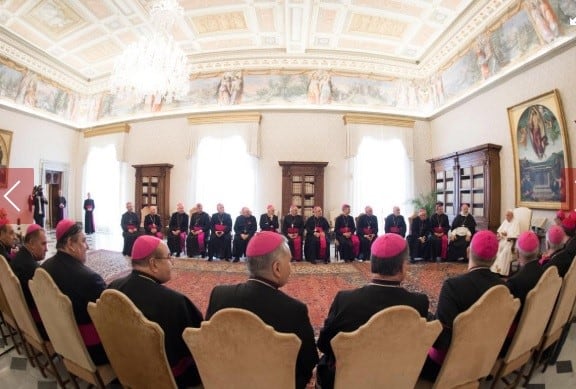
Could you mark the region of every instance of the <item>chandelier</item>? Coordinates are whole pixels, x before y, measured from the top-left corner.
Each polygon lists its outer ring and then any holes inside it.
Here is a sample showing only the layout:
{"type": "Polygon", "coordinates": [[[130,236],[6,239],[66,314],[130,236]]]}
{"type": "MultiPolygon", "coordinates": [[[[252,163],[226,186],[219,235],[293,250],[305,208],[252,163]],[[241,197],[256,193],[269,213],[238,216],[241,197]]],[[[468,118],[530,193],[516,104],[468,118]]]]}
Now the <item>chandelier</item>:
{"type": "Polygon", "coordinates": [[[169,104],[175,99],[182,98],[189,92],[189,76],[186,56],[174,40],[170,32],[177,18],[183,14],[183,10],[177,0],[155,0],[150,10],[151,23],[153,28],[151,35],[142,37],[139,41],[128,46],[116,61],[110,80],[110,90],[120,98],[133,98],[158,104],[162,101],[169,104]]]}

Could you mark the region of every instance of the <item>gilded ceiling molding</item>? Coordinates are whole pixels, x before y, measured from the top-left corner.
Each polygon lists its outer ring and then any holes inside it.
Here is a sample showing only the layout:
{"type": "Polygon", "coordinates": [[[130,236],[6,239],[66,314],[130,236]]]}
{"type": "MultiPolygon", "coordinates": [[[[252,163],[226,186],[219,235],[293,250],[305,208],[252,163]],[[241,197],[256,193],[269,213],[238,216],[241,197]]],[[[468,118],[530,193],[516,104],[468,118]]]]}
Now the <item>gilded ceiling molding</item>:
{"type": "Polygon", "coordinates": [[[130,125],[127,123],[120,123],[98,127],[88,129],[83,132],[84,138],[88,138],[92,137],[112,134],[119,133],[129,133],[130,129],[130,125]]]}
{"type": "Polygon", "coordinates": [[[388,126],[399,127],[414,128],[415,121],[410,119],[399,117],[389,116],[385,115],[381,115],[361,114],[351,113],[349,114],[345,114],[343,118],[345,125],[354,124],[360,124],[383,125],[388,126]]]}
{"type": "Polygon", "coordinates": [[[254,122],[259,124],[262,116],[260,112],[230,112],[226,113],[222,113],[204,114],[193,115],[188,117],[188,124],[191,125],[214,124],[219,123],[247,123],[254,122]]]}

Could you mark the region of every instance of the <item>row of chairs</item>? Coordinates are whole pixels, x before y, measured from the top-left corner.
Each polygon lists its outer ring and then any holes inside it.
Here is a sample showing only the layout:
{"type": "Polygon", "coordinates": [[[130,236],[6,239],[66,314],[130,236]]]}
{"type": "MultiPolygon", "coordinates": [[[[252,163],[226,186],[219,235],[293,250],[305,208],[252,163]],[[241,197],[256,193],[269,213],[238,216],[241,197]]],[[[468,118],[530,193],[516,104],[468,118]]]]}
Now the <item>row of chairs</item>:
{"type": "MultiPolygon", "coordinates": [[[[506,384],[510,387],[516,387],[523,377],[527,384],[545,349],[557,342],[562,332],[571,323],[576,297],[576,266],[574,262],[563,280],[559,277],[556,268],[552,267],[545,272],[536,287],[528,294],[517,329],[506,355],[497,357],[520,304],[519,299],[514,299],[505,286],[492,287],[469,309],[458,316],[454,322],[452,343],[435,384],[418,381],[418,376],[429,349],[442,329],[439,321],[426,322],[412,307],[398,306],[381,311],[355,332],[338,334],[331,342],[339,365],[336,371],[336,388],[360,387],[429,388],[479,387],[479,381],[492,374],[494,378],[492,388],[505,376],[516,371],[515,381],[506,384]],[[525,373],[532,360],[531,368],[525,373]]],[[[70,382],[78,389],[77,376],[101,389],[117,377],[123,386],[129,388],[176,388],[164,349],[164,333],[158,325],[146,319],[126,296],[116,290],[106,290],[96,303],[90,303],[88,309],[110,360],[110,365],[95,366],[82,341],[68,297],[61,293],[47,272],[39,268],[29,285],[50,340],[43,341],[28,309],[18,280],[4,258],[0,257],[0,283],[9,307],[1,307],[5,322],[21,337],[24,350],[32,364],[39,366],[43,375],[47,372],[54,376],[62,388],[70,382]],[[70,374],[70,380],[60,376],[54,362],[58,354],[70,374]]],[[[184,331],[183,336],[195,359],[205,388],[235,387],[240,388],[293,388],[295,367],[300,341],[296,335],[278,333],[252,313],[239,309],[225,309],[217,313],[199,329],[189,328],[184,331]]]]}

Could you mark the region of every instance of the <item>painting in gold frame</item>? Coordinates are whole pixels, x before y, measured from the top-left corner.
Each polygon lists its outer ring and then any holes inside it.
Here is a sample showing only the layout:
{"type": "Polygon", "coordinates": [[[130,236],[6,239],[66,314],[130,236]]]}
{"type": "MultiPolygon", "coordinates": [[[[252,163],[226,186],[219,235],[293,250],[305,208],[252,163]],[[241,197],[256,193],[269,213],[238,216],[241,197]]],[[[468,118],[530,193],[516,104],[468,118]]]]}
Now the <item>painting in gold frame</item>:
{"type": "Polygon", "coordinates": [[[0,129],[0,188],[7,188],[7,177],[10,159],[10,154],[12,138],[13,133],[11,131],[5,130],[0,129]]]}
{"type": "Polygon", "coordinates": [[[553,90],[508,108],[508,115],[514,155],[516,206],[522,206],[538,209],[567,209],[567,199],[571,199],[570,187],[567,175],[570,167],[570,154],[567,136],[565,119],[558,91],[553,90]]]}

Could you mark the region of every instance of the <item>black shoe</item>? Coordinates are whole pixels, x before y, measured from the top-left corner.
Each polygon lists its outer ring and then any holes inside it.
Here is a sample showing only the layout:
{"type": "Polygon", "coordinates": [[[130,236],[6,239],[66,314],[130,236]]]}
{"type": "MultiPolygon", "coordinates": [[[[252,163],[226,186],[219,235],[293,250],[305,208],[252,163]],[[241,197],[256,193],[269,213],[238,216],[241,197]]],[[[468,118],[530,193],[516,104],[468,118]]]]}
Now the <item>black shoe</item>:
{"type": "Polygon", "coordinates": [[[213,261],[213,258],[208,258],[207,261],[213,261]]]}
{"type": "Polygon", "coordinates": [[[180,253],[176,253],[175,257],[180,257],[180,253]]]}
{"type": "Polygon", "coordinates": [[[239,258],[234,258],[233,262],[235,262],[233,263],[239,262],[239,258]]]}

